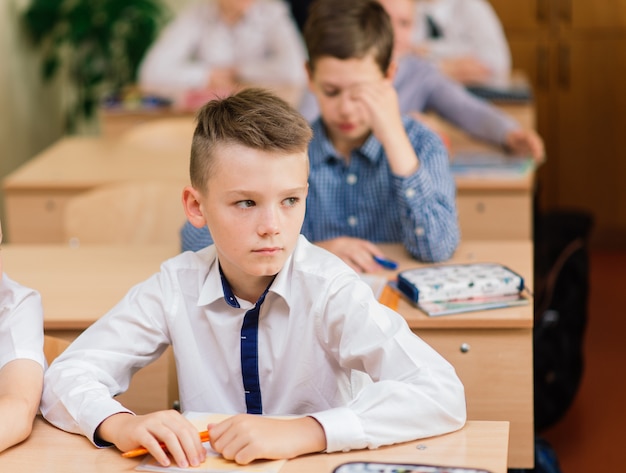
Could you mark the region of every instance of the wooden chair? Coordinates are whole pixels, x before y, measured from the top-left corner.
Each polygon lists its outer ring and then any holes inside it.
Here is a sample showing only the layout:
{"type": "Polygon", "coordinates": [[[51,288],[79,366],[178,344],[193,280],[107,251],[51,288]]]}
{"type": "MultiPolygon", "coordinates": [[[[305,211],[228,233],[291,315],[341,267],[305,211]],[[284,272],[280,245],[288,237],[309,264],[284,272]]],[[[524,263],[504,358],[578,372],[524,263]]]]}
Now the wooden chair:
{"type": "Polygon", "coordinates": [[[64,211],[63,223],[65,240],[73,244],[179,244],[179,231],[185,220],[185,216],[182,204],[182,191],[186,182],[174,181],[128,181],[101,186],[71,198],[67,201],[64,211]]]}
{"type": "Polygon", "coordinates": [[[44,354],[49,366],[53,362],[55,358],[61,354],[70,344],[70,342],[64,339],[50,335],[44,335],[44,354]]]}
{"type": "Polygon", "coordinates": [[[195,126],[195,119],[190,116],[162,118],[148,121],[134,126],[120,136],[120,142],[124,145],[129,145],[148,150],[159,151],[170,151],[179,152],[186,156],[190,153],[192,139],[195,126]]]}

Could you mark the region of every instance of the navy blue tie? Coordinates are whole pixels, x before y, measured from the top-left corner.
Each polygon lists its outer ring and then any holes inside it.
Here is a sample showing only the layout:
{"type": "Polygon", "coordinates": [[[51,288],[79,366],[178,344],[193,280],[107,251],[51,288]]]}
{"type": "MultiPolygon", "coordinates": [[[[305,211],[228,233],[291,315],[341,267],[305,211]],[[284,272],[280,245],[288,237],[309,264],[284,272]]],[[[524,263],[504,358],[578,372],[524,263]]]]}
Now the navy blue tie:
{"type": "Polygon", "coordinates": [[[241,365],[244,389],[247,409],[247,413],[252,414],[262,414],[262,401],[258,369],[258,324],[260,308],[267,293],[267,289],[256,303],[254,307],[248,311],[245,315],[241,330],[241,365]]]}

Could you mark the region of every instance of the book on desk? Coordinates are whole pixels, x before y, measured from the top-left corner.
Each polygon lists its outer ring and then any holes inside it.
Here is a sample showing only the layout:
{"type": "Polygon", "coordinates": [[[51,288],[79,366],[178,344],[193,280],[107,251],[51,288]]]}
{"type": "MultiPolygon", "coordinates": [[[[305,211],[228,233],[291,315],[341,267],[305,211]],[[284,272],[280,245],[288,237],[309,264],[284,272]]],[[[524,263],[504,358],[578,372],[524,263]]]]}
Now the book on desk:
{"type": "Polygon", "coordinates": [[[498,263],[472,263],[468,264],[440,264],[401,271],[393,284],[406,299],[429,316],[436,316],[491,309],[509,307],[528,304],[529,301],[525,294],[526,289],[523,277],[510,269],[498,263]]]}
{"type": "Polygon", "coordinates": [[[533,172],[535,168],[535,162],[531,157],[523,156],[513,156],[502,153],[486,151],[468,151],[455,153],[450,160],[450,170],[455,177],[459,177],[501,180],[513,180],[522,178],[533,172]]]}

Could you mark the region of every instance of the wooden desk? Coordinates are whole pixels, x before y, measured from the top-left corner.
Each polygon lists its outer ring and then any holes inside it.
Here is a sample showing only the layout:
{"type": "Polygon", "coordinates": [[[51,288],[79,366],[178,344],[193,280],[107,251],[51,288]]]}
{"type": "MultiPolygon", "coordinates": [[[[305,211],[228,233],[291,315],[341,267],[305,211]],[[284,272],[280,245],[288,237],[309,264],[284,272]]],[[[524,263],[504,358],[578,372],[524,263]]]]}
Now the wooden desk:
{"type": "MultiPolygon", "coordinates": [[[[433,438],[372,450],[362,450],[345,453],[311,455],[288,461],[280,473],[331,473],[335,467],[348,461],[394,461],[482,468],[494,473],[506,473],[506,455],[508,436],[508,424],[504,422],[481,422],[473,421],[457,432],[433,438]]],[[[52,426],[38,416],[35,422],[33,433],[25,442],[0,454],[0,470],[8,472],[37,473],[44,471],[51,473],[133,472],[141,459],[124,459],[115,448],[99,449],[90,444],[85,437],[64,432],[52,426]]]]}
{"type": "MultiPolygon", "coordinates": [[[[457,191],[457,206],[461,231],[463,239],[474,240],[533,239],[532,223],[535,171],[518,179],[501,180],[478,178],[456,177],[457,191]]],[[[433,115],[437,128],[441,129],[450,139],[451,153],[474,151],[502,152],[502,150],[471,137],[463,131],[433,115]]],[[[535,113],[533,104],[493,104],[511,116],[526,129],[535,129],[535,113]]]]}
{"type": "MultiPolygon", "coordinates": [[[[70,340],[74,339],[86,328],[101,317],[119,301],[130,288],[158,271],[161,263],[179,252],[178,246],[94,246],[75,248],[62,245],[10,245],[3,245],[2,257],[4,270],[13,279],[26,286],[37,289],[41,294],[44,311],[44,329],[46,333],[70,340]]],[[[168,384],[169,356],[162,356],[159,360],[141,370],[134,376],[129,390],[117,398],[136,413],[144,413],[156,410],[171,408],[171,399],[177,397],[170,394],[168,384]]]]}
{"type": "MultiPolygon", "coordinates": [[[[511,422],[511,440],[508,463],[512,467],[531,467],[533,463],[533,434],[532,305],[526,306],[430,318],[402,300],[398,310],[407,320],[411,328],[453,364],[465,386],[469,418],[476,420],[503,420],[511,422]]],[[[4,269],[14,280],[41,291],[45,313],[45,330],[71,339],[110,309],[134,285],[158,270],[160,262],[177,253],[179,249],[172,247],[83,247],[75,249],[60,245],[10,245],[3,246],[4,269]]],[[[167,357],[162,357],[158,362],[143,369],[135,377],[129,391],[120,397],[131,409],[141,412],[171,407],[171,399],[178,399],[168,375],[169,370],[167,357]]],[[[524,276],[528,286],[532,288],[532,244],[528,241],[509,242],[463,242],[451,262],[496,261],[507,265],[524,276]]],[[[401,269],[420,265],[407,255],[399,245],[382,245],[387,255],[401,262],[401,269]]]]}
{"type": "MultiPolygon", "coordinates": [[[[121,145],[117,140],[92,137],[65,137],[7,176],[3,182],[6,211],[4,232],[11,243],[63,243],[62,221],[65,204],[70,197],[100,185],[127,180],[152,179],[186,181],[188,177],[188,154],[174,155],[170,152],[151,152],[121,145]]],[[[534,174],[518,181],[495,181],[491,179],[457,179],[458,196],[457,200],[462,238],[467,240],[486,239],[532,239],[532,194],[534,174]]]]}
{"type": "Polygon", "coordinates": [[[103,184],[132,180],[174,180],[178,182],[188,180],[189,154],[166,152],[147,151],[127,145],[123,146],[116,140],[93,137],[72,137],[63,138],[6,177],[3,182],[5,198],[6,218],[5,232],[10,242],[17,243],[63,243],[63,213],[66,201],[73,196],[103,184]]]}
{"type": "MultiPolygon", "coordinates": [[[[533,359],[532,341],[533,305],[436,317],[429,317],[401,298],[398,310],[405,317],[411,329],[442,354],[455,368],[465,387],[469,419],[479,420],[505,420],[510,422],[509,467],[522,468],[532,468],[534,461],[533,359]]],[[[496,262],[504,264],[522,275],[528,288],[533,288],[533,245],[529,240],[521,241],[463,241],[449,263],[496,262]]],[[[387,256],[401,263],[397,271],[424,265],[412,259],[400,245],[381,245],[387,256]]],[[[394,277],[394,272],[389,272],[389,277],[394,277]]]]}
{"type": "MultiPolygon", "coordinates": [[[[134,126],[140,124],[164,118],[179,117],[185,117],[194,118],[198,110],[183,108],[175,104],[171,106],[155,107],[145,107],[139,106],[132,108],[101,108],[99,111],[99,116],[101,136],[108,138],[117,138],[134,126]]],[[[304,88],[302,87],[279,85],[281,86],[273,86],[269,85],[265,86],[293,106],[297,107],[301,99],[304,88]]],[[[210,95],[207,95],[206,101],[210,100],[210,95]]],[[[218,94],[222,96],[223,92],[218,94]]]]}

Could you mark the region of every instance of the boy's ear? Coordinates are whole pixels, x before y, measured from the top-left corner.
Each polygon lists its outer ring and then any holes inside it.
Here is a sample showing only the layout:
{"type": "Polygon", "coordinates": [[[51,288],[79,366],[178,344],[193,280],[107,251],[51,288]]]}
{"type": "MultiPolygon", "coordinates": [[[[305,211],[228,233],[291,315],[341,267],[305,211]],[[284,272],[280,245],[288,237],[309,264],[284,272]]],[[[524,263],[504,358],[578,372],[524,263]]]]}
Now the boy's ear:
{"type": "Polygon", "coordinates": [[[397,61],[393,60],[392,59],[385,75],[385,78],[392,82],[394,80],[396,73],[398,69],[398,65],[397,61]]]}
{"type": "Polygon", "coordinates": [[[196,189],[191,186],[186,186],[183,191],[182,201],[185,213],[188,220],[194,227],[199,228],[205,227],[207,223],[204,216],[201,201],[201,195],[196,189]]]}

